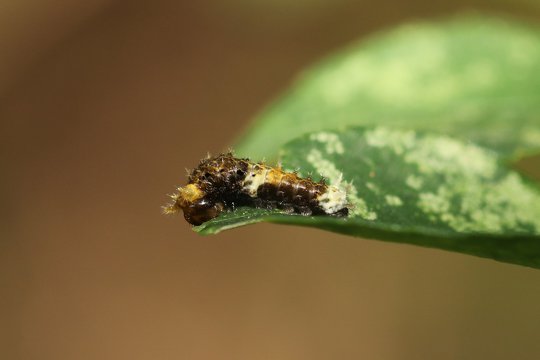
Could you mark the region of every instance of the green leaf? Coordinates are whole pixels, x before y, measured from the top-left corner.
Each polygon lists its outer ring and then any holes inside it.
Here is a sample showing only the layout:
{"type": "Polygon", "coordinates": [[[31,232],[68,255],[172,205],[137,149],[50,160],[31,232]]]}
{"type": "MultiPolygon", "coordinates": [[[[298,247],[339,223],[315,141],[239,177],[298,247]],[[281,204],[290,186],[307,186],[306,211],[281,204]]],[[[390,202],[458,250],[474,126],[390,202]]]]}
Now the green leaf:
{"type": "Polygon", "coordinates": [[[227,213],[194,229],[203,234],[210,234],[234,227],[262,221],[309,226],[351,235],[439,248],[540,268],[540,191],[535,186],[524,181],[520,175],[504,166],[498,153],[442,135],[392,129],[385,127],[370,128],[351,128],[344,131],[324,131],[303,136],[287,144],[281,151],[281,161],[286,169],[300,169],[300,174],[323,174],[331,183],[346,188],[351,213],[346,219],[328,216],[309,217],[281,214],[277,211],[243,208],[227,213]],[[341,175],[344,181],[338,184],[341,175]]]}
{"type": "Polygon", "coordinates": [[[236,148],[239,154],[257,159],[275,157],[279,148],[288,141],[308,132],[339,128],[348,125],[383,125],[395,128],[433,131],[472,141],[497,150],[509,157],[540,151],[540,30],[513,22],[483,17],[465,17],[442,23],[420,23],[405,25],[357,44],[315,66],[304,74],[291,90],[260,116],[236,148]]]}

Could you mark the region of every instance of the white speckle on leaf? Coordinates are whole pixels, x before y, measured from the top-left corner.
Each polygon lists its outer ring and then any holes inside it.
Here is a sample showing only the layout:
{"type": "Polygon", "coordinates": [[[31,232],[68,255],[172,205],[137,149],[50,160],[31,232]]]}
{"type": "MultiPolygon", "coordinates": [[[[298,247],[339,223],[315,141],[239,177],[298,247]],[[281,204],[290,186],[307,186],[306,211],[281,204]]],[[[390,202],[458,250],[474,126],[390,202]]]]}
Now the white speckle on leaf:
{"type": "Polygon", "coordinates": [[[365,132],[366,143],[372,147],[381,148],[387,147],[393,150],[396,154],[400,155],[407,149],[414,145],[415,135],[414,131],[406,131],[394,130],[384,127],[375,127],[377,128],[365,132]]]}
{"type": "Polygon", "coordinates": [[[414,175],[408,175],[406,179],[406,184],[413,189],[418,190],[422,187],[423,182],[422,178],[419,177],[414,175]]]}
{"type": "Polygon", "coordinates": [[[376,194],[378,194],[380,191],[379,187],[375,184],[370,182],[366,182],[366,187],[370,190],[376,194]]]}
{"type": "Polygon", "coordinates": [[[342,172],[338,170],[332,162],[327,160],[323,158],[322,154],[319,150],[315,149],[311,149],[306,158],[306,159],[317,171],[320,174],[327,178],[330,182],[332,184],[337,186],[338,181],[342,178],[342,172]]]}
{"type": "Polygon", "coordinates": [[[402,200],[398,196],[392,195],[387,195],[386,194],[385,199],[388,205],[393,206],[402,206],[403,204],[402,200]]]}
{"type": "Polygon", "coordinates": [[[421,193],[419,196],[418,207],[433,220],[438,220],[446,224],[456,231],[501,233],[511,231],[532,231],[540,234],[540,194],[527,187],[516,173],[512,173],[499,180],[492,182],[486,182],[478,178],[456,177],[443,186],[439,187],[436,193],[421,193]]]}
{"type": "Polygon", "coordinates": [[[337,134],[328,132],[319,132],[310,135],[310,140],[319,142],[325,144],[325,149],[328,154],[344,154],[344,147],[337,134]]]}
{"type": "MultiPolygon", "coordinates": [[[[418,173],[411,172],[405,179],[405,185],[415,190],[424,190],[418,196],[417,206],[433,221],[441,221],[456,231],[501,233],[515,231],[520,232],[533,230],[540,233],[540,193],[524,184],[520,177],[513,172],[504,178],[501,173],[499,159],[496,153],[473,144],[459,141],[445,136],[435,135],[417,135],[413,132],[394,130],[382,127],[364,132],[367,145],[382,149],[387,149],[399,156],[400,160],[415,167],[418,173]],[[443,184],[432,191],[427,191],[431,184],[443,184]]],[[[388,197],[384,197],[388,204],[393,203],[388,197]]]]}
{"type": "Polygon", "coordinates": [[[350,206],[350,216],[359,216],[364,219],[369,220],[374,220],[377,218],[377,214],[369,209],[365,201],[358,196],[358,192],[355,186],[350,182],[342,181],[342,173],[336,168],[334,164],[328,160],[323,158],[322,153],[316,149],[311,149],[307,156],[307,160],[319,173],[324,175],[328,179],[331,184],[345,189],[350,206]]]}
{"type": "Polygon", "coordinates": [[[347,190],[347,196],[352,207],[350,212],[352,216],[358,216],[366,220],[377,220],[377,215],[374,211],[370,211],[365,200],[364,200],[358,196],[358,192],[355,186],[351,183],[345,181],[344,185],[347,190]]]}
{"type": "Polygon", "coordinates": [[[446,197],[441,187],[437,193],[419,193],[419,201],[418,205],[425,213],[430,214],[442,214],[447,213],[450,209],[450,203],[448,198],[446,197]]]}
{"type": "Polygon", "coordinates": [[[420,172],[424,174],[460,174],[490,178],[494,175],[497,168],[497,156],[494,154],[473,144],[465,144],[453,139],[442,136],[427,136],[417,139],[416,144],[405,156],[405,162],[417,165],[420,172]]]}

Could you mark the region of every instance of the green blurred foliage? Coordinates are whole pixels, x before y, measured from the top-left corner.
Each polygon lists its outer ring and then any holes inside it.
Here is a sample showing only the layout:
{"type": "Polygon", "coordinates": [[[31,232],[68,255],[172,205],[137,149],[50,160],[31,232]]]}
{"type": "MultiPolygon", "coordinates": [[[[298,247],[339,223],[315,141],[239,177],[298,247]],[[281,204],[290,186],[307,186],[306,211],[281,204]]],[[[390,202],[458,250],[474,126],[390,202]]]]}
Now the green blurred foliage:
{"type": "Polygon", "coordinates": [[[239,154],[259,158],[275,156],[284,143],[306,132],[337,128],[347,125],[383,125],[406,129],[424,129],[454,136],[488,146],[514,157],[540,149],[540,76],[534,76],[540,73],[540,33],[537,29],[500,19],[479,17],[466,17],[440,23],[412,23],[379,35],[353,46],[306,71],[292,89],[260,115],[237,147],[239,154]]]}

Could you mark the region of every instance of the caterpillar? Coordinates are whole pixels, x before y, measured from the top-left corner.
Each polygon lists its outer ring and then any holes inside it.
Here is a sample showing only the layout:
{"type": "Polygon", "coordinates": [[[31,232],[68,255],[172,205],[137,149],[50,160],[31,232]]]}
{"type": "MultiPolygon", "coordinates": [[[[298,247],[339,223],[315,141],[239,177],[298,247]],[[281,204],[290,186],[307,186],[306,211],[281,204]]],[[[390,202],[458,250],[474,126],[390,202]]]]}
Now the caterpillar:
{"type": "Polygon", "coordinates": [[[233,210],[237,207],[244,206],[271,209],[279,209],[287,213],[293,213],[306,216],[317,215],[347,216],[349,211],[345,191],[339,187],[326,184],[324,178],[317,182],[313,181],[310,177],[306,178],[299,177],[296,172],[284,172],[280,166],[274,168],[261,163],[254,163],[245,158],[235,158],[232,152],[227,152],[214,157],[208,157],[200,161],[199,165],[189,175],[187,185],[177,188],[177,192],[171,195],[172,202],[162,208],[165,214],[177,213],[182,210],[186,221],[193,225],[199,225],[217,216],[225,210],[233,210]]]}

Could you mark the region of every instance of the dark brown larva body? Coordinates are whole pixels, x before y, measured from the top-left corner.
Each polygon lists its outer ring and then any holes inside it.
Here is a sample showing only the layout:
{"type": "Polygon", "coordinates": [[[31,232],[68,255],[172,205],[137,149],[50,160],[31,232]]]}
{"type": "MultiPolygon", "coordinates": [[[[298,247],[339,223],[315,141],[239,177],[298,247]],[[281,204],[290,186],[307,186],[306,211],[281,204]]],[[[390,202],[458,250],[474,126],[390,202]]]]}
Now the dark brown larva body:
{"type": "Polygon", "coordinates": [[[274,168],[258,163],[252,163],[247,159],[235,158],[230,152],[213,158],[203,159],[197,168],[193,170],[189,177],[187,185],[178,189],[178,193],[171,196],[175,202],[165,207],[165,213],[173,213],[182,208],[186,220],[193,225],[199,225],[217,216],[225,209],[233,209],[240,206],[249,206],[272,209],[281,209],[289,213],[296,213],[304,215],[327,215],[346,216],[348,212],[344,191],[334,186],[327,185],[324,181],[315,182],[310,179],[302,179],[294,173],[287,173],[278,168],[274,168]]]}

